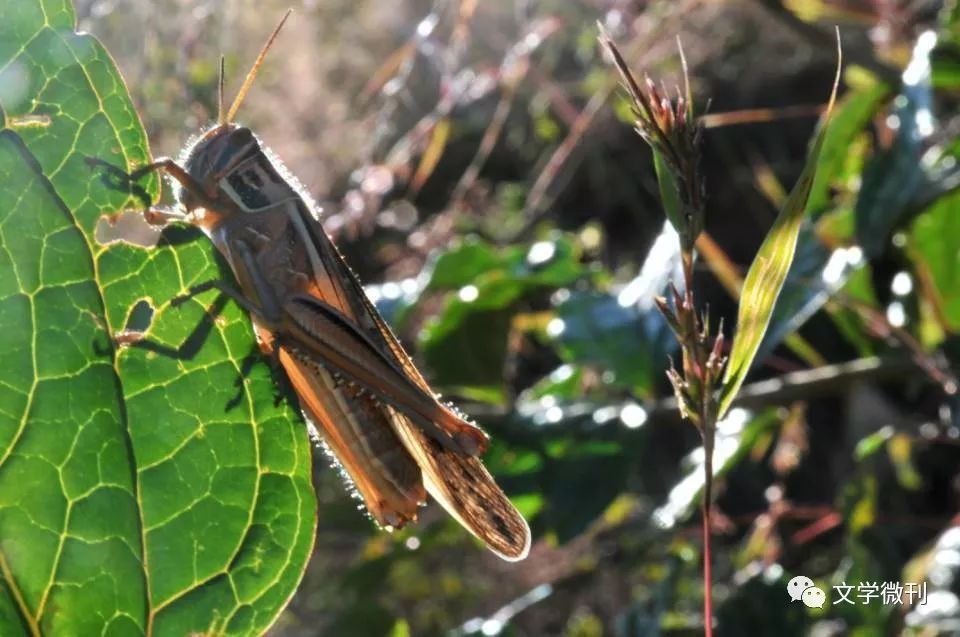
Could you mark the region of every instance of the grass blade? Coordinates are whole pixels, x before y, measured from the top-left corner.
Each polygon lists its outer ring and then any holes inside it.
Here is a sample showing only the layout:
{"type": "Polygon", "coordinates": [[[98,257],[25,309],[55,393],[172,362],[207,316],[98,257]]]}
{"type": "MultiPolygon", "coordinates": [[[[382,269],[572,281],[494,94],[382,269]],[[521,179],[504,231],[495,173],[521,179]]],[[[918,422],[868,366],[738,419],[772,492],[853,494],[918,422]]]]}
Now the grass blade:
{"type": "Polygon", "coordinates": [[[817,132],[803,171],[758,252],[745,279],[739,306],[737,326],[728,364],[725,374],[719,403],[718,420],[726,414],[749,371],[768,327],[777,300],[793,260],[799,231],[806,212],[808,199],[814,182],[818,160],[825,139],[827,127],[836,99],[842,63],[842,58],[838,31],[838,58],[837,69],[829,104],[822,123],[817,132]]]}

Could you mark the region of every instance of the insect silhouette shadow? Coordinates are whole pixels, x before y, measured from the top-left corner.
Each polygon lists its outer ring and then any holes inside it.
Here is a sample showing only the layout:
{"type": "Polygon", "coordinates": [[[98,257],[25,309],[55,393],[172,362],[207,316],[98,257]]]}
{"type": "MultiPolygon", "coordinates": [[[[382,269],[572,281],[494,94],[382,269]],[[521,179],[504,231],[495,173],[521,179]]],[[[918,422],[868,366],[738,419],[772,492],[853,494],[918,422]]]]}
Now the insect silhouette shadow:
{"type": "MultiPolygon", "coordinates": [[[[211,305],[206,308],[201,319],[179,345],[171,345],[155,341],[138,333],[128,333],[114,340],[115,344],[152,353],[175,360],[188,361],[193,360],[210,337],[216,325],[216,320],[222,313],[230,299],[227,295],[220,293],[211,305]]],[[[253,370],[256,364],[264,359],[268,365],[275,389],[274,403],[277,407],[282,401],[299,411],[299,405],[292,387],[282,370],[276,355],[264,355],[257,345],[253,345],[241,361],[234,385],[238,392],[226,402],[224,411],[227,412],[239,406],[244,396],[244,380],[253,370]]],[[[179,307],[210,286],[201,284],[196,286],[186,293],[171,300],[171,307],[179,307]]],[[[111,352],[97,344],[98,354],[106,355],[111,352]]]]}
{"type": "MultiPolygon", "coordinates": [[[[142,205],[142,212],[146,218],[152,211],[173,216],[181,216],[170,209],[155,208],[149,193],[123,169],[102,159],[95,157],[86,156],[83,161],[94,171],[99,173],[100,182],[107,188],[116,192],[121,192],[138,200],[142,205]]],[[[158,245],[178,246],[187,244],[202,237],[203,233],[198,229],[188,224],[171,224],[162,226],[162,234],[158,245]]]]}
{"type": "MultiPolygon", "coordinates": [[[[144,336],[130,335],[123,345],[178,360],[189,361],[197,355],[213,331],[216,319],[222,312],[230,296],[221,292],[213,304],[206,308],[203,316],[194,328],[177,347],[151,340],[144,336]]],[[[225,404],[225,412],[230,411],[240,405],[244,395],[244,380],[263,357],[267,359],[275,390],[274,405],[278,406],[283,401],[299,412],[299,405],[292,386],[281,368],[276,354],[265,357],[257,346],[253,345],[248,353],[241,359],[237,377],[234,383],[238,392],[225,404]]],[[[153,202],[148,192],[122,168],[96,157],[85,157],[86,164],[100,173],[100,180],[106,188],[133,196],[141,202],[145,211],[151,209],[153,202]]],[[[206,239],[201,231],[190,225],[172,224],[164,227],[157,247],[175,247],[206,239]]],[[[170,300],[171,307],[179,307],[199,293],[218,286],[223,281],[223,277],[192,286],[187,293],[170,300]]],[[[215,253],[216,263],[220,275],[230,269],[220,255],[215,253]]],[[[105,355],[110,353],[108,348],[94,344],[98,354],[105,355]]]]}
{"type": "Polygon", "coordinates": [[[108,189],[125,193],[136,198],[142,202],[145,209],[149,209],[153,203],[149,193],[123,169],[102,159],[96,157],[86,156],[83,161],[93,170],[99,169],[101,181],[108,189]]]}

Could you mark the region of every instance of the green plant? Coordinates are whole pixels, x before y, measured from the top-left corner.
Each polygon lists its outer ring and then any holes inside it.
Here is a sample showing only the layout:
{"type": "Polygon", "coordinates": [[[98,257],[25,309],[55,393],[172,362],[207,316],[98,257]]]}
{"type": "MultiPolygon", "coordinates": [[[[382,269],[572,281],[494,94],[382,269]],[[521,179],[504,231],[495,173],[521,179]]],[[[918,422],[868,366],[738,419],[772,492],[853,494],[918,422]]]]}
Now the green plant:
{"type": "Polygon", "coordinates": [[[725,355],[722,321],[715,337],[711,332],[709,314],[698,309],[693,282],[696,242],[704,227],[707,213],[705,185],[698,169],[702,128],[698,123],[684,60],[685,89],[678,92],[676,104],[647,76],[643,87],[637,82],[618,48],[602,30],[600,41],[612,59],[632,99],[637,132],[652,149],[664,211],[679,235],[683,272],[683,292],[671,283],[672,307],[665,298],[657,298],[657,306],[673,330],[682,351],[682,372],[673,367],[667,371],[682,416],[693,423],[701,434],[705,456],[702,504],[704,601],[705,635],[713,635],[711,523],[713,459],[717,426],[735,400],[760,347],[774,313],[776,302],[792,265],[801,226],[806,210],[839,84],[841,67],[838,31],[838,67],[824,122],[814,139],[803,171],[754,259],[741,289],[737,325],[729,357],[725,355]]]}
{"type": "Polygon", "coordinates": [[[301,3],[242,114],[324,204],[324,221],[383,313],[435,387],[462,405],[492,436],[485,462],[532,525],[534,546],[528,561],[508,568],[429,508],[418,524],[393,535],[376,530],[320,453],[313,460],[296,411],[287,406],[254,347],[243,311],[209,293],[175,311],[166,301],[224,271],[201,236],[174,229],[150,249],[114,241],[138,215],[120,215],[117,229],[101,219],[157,195],[158,183],[125,196],[79,163],[86,154],[132,169],[150,155],[131,102],[147,127],[152,154],[174,154],[191,130],[216,116],[216,57],[243,68],[269,17],[290,7],[285,0],[77,2],[79,28],[65,2],[0,1],[0,104],[4,109],[0,161],[0,552],[31,557],[0,565],[0,634],[156,634],[205,629],[280,637],[482,634],[529,637],[547,634],[683,637],[704,632],[702,505],[710,501],[714,634],[802,637],[838,629],[856,635],[951,634],[957,595],[957,362],[960,321],[957,214],[960,13],[954,3],[905,3],[653,0],[642,3],[441,3],[397,2],[385,13],[369,3],[301,3]],[[597,17],[615,34],[630,65],[660,76],[676,66],[674,34],[682,32],[697,94],[704,138],[697,167],[710,192],[694,265],[696,315],[731,323],[749,262],[803,167],[808,139],[833,69],[833,21],[851,35],[841,97],[827,128],[793,259],[749,374],[713,439],[712,472],[698,430],[682,424],[665,367],[671,355],[685,376],[678,339],[653,298],[673,294],[659,273],[685,278],[679,233],[666,224],[651,152],[626,128],[637,120],[595,42],[597,17]],[[237,564],[160,608],[144,592],[157,576],[208,566],[192,540],[227,536],[238,504],[219,516],[194,516],[175,553],[143,563],[136,509],[195,497],[200,484],[229,505],[243,500],[247,474],[293,470],[290,476],[266,474],[262,485],[293,485],[286,503],[265,492],[237,564]],[[183,450],[210,449],[140,501],[131,495],[135,477],[160,474],[131,460],[125,425],[143,450],[202,423],[183,450]],[[839,603],[834,583],[927,581],[933,604],[839,603]],[[290,561],[269,594],[238,606],[232,596],[278,566],[276,547],[291,548],[290,561]],[[56,574],[50,541],[71,497],[102,476],[112,484],[75,503],[56,574]],[[790,602],[784,586],[795,575],[811,577],[829,596],[822,610],[790,602]],[[170,349],[114,351],[109,335],[145,328],[170,349]],[[100,36],[130,82],[124,88],[110,58],[73,32],[81,28],[100,36]],[[47,580],[53,580],[39,623],[31,618],[47,580]],[[259,445],[264,463],[252,463],[245,451],[259,445]],[[801,4],[833,12],[792,14],[801,4]]]}

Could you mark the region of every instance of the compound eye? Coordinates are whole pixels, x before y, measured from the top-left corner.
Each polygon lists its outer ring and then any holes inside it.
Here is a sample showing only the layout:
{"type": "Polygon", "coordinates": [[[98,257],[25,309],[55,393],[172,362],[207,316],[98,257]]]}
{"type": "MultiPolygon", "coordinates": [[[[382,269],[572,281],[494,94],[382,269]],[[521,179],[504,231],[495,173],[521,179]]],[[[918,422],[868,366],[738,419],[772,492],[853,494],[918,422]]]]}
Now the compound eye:
{"type": "Polygon", "coordinates": [[[260,210],[269,207],[271,203],[262,186],[262,181],[254,167],[246,170],[239,170],[227,176],[227,182],[244,208],[250,211],[260,210]]]}

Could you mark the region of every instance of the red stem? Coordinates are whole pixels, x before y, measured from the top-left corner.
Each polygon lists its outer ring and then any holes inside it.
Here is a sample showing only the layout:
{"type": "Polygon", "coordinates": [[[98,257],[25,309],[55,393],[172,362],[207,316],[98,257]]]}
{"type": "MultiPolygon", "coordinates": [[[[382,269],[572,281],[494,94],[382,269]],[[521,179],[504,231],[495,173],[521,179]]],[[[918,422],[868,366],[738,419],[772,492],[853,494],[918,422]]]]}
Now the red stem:
{"type": "MultiPolygon", "coordinates": [[[[709,407],[711,399],[710,395],[700,395],[701,402],[699,417],[705,455],[704,470],[703,511],[702,515],[703,531],[704,633],[706,637],[712,637],[713,633],[712,585],[711,512],[713,473],[713,453],[716,423],[709,407]]],[[[685,284],[684,301],[688,308],[688,315],[691,321],[688,337],[692,340],[688,347],[684,347],[685,376],[689,376],[691,370],[687,368],[688,357],[696,361],[698,367],[702,370],[706,362],[706,353],[695,344],[702,326],[697,319],[693,294],[693,278],[694,252],[683,249],[682,254],[683,269],[685,284]]]]}
{"type": "Polygon", "coordinates": [[[705,637],[712,637],[713,633],[712,628],[713,619],[712,600],[712,573],[711,560],[712,556],[711,541],[711,514],[713,457],[713,450],[712,439],[708,443],[706,436],[712,437],[712,433],[705,432],[705,464],[704,463],[705,477],[703,508],[703,565],[704,599],[703,605],[704,611],[704,631],[705,637]]]}

